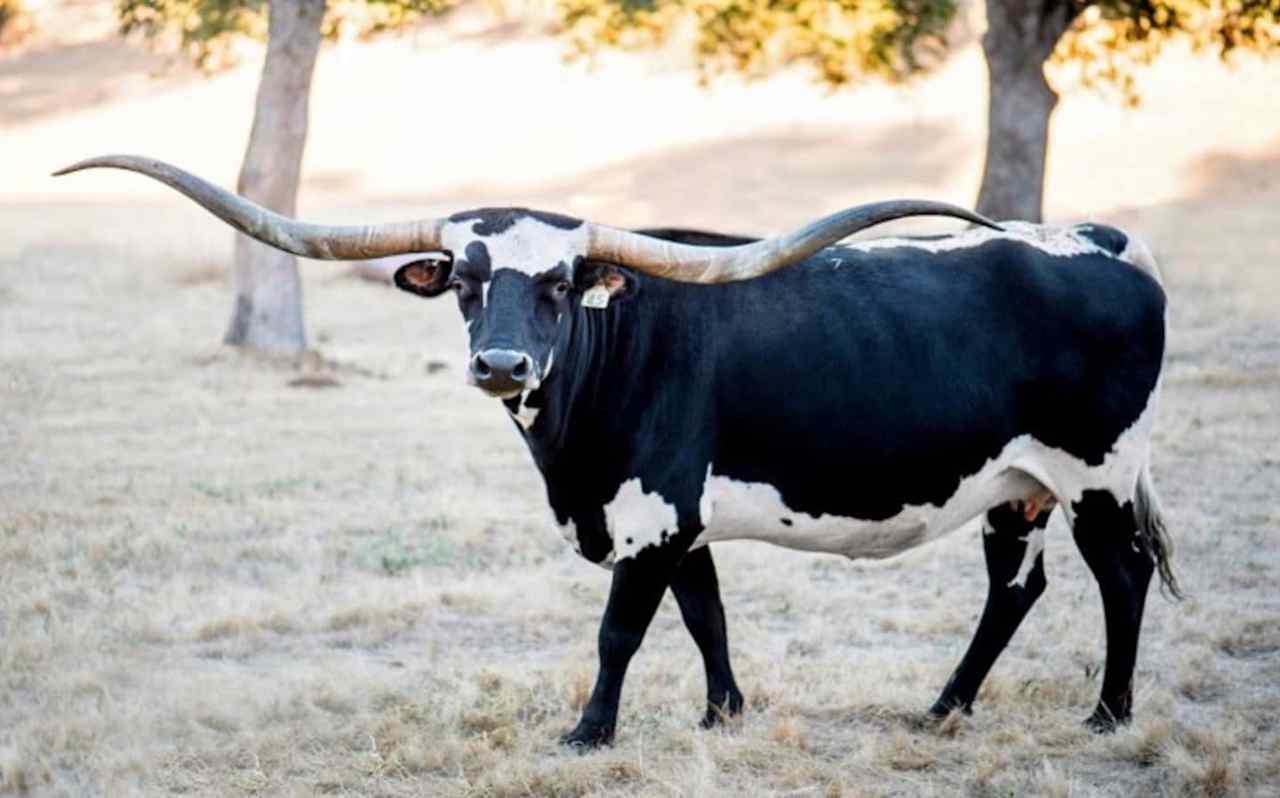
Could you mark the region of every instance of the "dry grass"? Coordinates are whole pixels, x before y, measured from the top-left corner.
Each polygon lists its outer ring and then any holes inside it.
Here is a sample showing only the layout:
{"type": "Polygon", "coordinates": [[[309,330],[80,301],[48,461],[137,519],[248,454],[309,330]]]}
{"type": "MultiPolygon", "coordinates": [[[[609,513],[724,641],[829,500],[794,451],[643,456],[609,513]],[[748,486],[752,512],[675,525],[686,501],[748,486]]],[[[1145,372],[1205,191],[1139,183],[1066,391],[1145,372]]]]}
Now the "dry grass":
{"type": "MultiPolygon", "coordinates": [[[[224,178],[238,157],[252,68],[174,94],[168,83],[52,117],[36,83],[5,84],[20,107],[43,108],[40,118],[5,129],[0,261],[0,793],[73,795],[792,796],[1274,796],[1280,779],[1280,605],[1276,605],[1280,334],[1274,168],[1280,121],[1267,98],[1273,75],[1251,68],[1232,76],[1196,62],[1196,82],[1173,65],[1153,74],[1146,110],[1127,116],[1078,94],[1065,98],[1056,125],[1050,192],[1054,214],[1079,210],[1144,231],[1160,256],[1172,298],[1169,374],[1154,441],[1155,469],[1192,599],[1175,607],[1152,595],[1137,677],[1137,722],[1109,739],[1082,730],[1100,685],[1102,619],[1096,590],[1059,521],[1049,528],[1048,590],[983,688],[975,714],[925,725],[922,715],[960,656],[982,605],[985,578],[978,538],[965,533],[885,563],[854,563],[744,544],[717,548],[736,665],[749,708],[723,730],[700,731],[703,669],[670,601],[661,611],[628,680],[616,747],[581,757],[555,745],[589,695],[607,575],[569,553],[548,520],[542,486],[503,411],[462,385],[463,335],[449,302],[423,303],[321,265],[307,266],[307,314],[316,351],[300,359],[249,358],[217,347],[230,300],[218,267],[231,249],[225,230],[149,185],[85,177],[50,188],[42,174],[90,146],[153,152],[224,178]]],[[[481,74],[491,60],[514,82],[562,75],[553,45],[523,38],[485,47],[355,46],[323,57],[307,173],[322,176],[305,199],[329,218],[381,218],[517,200],[623,223],[680,222],[749,231],[778,227],[866,196],[918,194],[965,201],[976,177],[975,53],[966,50],[939,76],[902,93],[870,88],[828,100],[790,75],[752,88],[687,89],[680,70],[656,75],[634,59],[607,59],[595,76],[568,72],[558,89],[597,98],[596,112],[569,131],[557,115],[532,115],[517,147],[496,147],[505,105],[473,109],[475,129],[380,121],[377,153],[356,145],[389,96],[411,96],[422,73],[481,74]],[[619,107],[664,125],[618,131],[619,107]],[[421,149],[421,131],[438,129],[446,163],[421,149]],[[350,108],[347,79],[373,89],[350,108]]],[[[536,97],[532,84],[501,89],[536,97]]]]}

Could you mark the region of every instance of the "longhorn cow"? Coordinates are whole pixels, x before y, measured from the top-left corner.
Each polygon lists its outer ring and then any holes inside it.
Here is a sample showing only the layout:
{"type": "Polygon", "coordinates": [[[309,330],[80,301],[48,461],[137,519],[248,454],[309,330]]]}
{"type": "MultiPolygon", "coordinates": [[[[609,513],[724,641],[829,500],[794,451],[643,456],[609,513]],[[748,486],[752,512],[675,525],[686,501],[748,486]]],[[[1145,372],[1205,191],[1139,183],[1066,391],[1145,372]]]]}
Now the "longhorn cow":
{"type": "Polygon", "coordinates": [[[743,538],[854,558],[885,558],[926,543],[981,517],[990,590],[973,641],[929,712],[969,711],[984,677],[1046,585],[1042,556],[1048,514],[1059,506],[1100,589],[1105,616],[1106,660],[1100,700],[1086,723],[1102,732],[1130,719],[1134,668],[1145,598],[1154,571],[1176,596],[1171,550],[1148,469],[1149,441],[1162,370],[1166,303],[1155,262],[1141,240],[1102,224],[1055,227],[1009,222],[1002,226],[951,205],[916,201],[883,202],[852,208],[776,238],[757,240],[678,230],[625,231],[555,214],[522,209],[482,209],[440,218],[374,226],[315,226],[278,215],[167,164],[129,155],[84,160],[60,173],[107,166],[141,172],[183,193],[241,232],[276,248],[315,259],[359,259],[407,253],[441,253],[398,268],[395,285],[422,298],[453,292],[470,335],[469,381],[505,404],[544,478],[551,510],[579,555],[612,570],[612,584],[598,638],[599,675],[580,721],[563,742],[590,747],[612,741],[624,675],[668,587],[704,660],[707,688],[704,726],[741,711],[710,543],[743,538]],[[954,235],[837,243],[860,229],[905,215],[953,216],[979,225],[954,235]]]}

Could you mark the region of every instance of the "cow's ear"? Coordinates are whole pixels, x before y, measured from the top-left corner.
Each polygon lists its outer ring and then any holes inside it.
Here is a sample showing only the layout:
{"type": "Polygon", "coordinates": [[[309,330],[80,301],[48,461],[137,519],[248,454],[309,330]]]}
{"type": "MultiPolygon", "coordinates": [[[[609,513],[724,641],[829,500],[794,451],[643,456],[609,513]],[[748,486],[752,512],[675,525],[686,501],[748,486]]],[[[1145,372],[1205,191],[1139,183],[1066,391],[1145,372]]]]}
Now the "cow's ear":
{"type": "Polygon", "coordinates": [[[578,277],[578,289],[582,292],[584,306],[600,309],[605,307],[612,302],[627,300],[635,296],[639,286],[637,279],[631,271],[612,264],[595,262],[586,262],[581,265],[578,277]]]}
{"type": "Polygon", "coordinates": [[[451,256],[445,254],[410,262],[398,268],[394,275],[394,283],[398,288],[417,295],[430,298],[438,296],[448,288],[453,265],[451,256]]]}

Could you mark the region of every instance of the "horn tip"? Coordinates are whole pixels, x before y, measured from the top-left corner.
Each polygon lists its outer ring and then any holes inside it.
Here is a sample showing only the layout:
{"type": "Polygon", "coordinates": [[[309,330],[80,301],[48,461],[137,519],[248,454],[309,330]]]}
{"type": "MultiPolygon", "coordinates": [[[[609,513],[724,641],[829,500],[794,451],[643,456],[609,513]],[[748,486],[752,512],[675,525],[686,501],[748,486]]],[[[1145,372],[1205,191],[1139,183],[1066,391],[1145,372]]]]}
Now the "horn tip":
{"type": "Polygon", "coordinates": [[[51,176],[56,177],[91,168],[104,167],[109,167],[131,169],[136,169],[138,165],[147,164],[158,166],[163,164],[157,161],[150,161],[139,156],[121,155],[105,155],[82,160],[52,172],[51,176]]]}
{"type": "Polygon", "coordinates": [[[54,177],[63,176],[72,173],[97,166],[107,165],[102,157],[96,157],[78,161],[55,171],[50,174],[54,177]]]}
{"type": "Polygon", "coordinates": [[[72,173],[80,170],[86,167],[86,161],[79,161],[51,172],[51,176],[56,177],[72,173]]]}

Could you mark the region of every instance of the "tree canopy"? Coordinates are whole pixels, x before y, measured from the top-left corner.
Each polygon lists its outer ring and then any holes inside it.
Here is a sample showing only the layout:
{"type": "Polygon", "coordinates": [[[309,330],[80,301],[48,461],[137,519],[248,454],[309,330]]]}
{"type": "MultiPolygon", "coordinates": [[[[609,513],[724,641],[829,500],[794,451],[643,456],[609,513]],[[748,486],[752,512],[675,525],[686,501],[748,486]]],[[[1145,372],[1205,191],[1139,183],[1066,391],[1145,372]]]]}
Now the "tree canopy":
{"type": "Polygon", "coordinates": [[[1280,0],[1102,0],[1098,2],[1072,2],[1073,20],[1054,51],[1050,61],[1054,66],[1074,69],[1084,85],[1117,90],[1126,103],[1135,104],[1139,99],[1134,76],[1137,67],[1151,63],[1169,42],[1180,39],[1187,41],[1196,51],[1216,53],[1226,60],[1240,49],[1265,54],[1274,51],[1280,40],[1280,0]]]}
{"type": "MultiPolygon", "coordinates": [[[[577,48],[586,53],[607,46],[632,48],[655,45],[683,26],[694,28],[695,54],[704,76],[727,71],[758,78],[777,68],[798,62],[812,67],[820,80],[836,86],[870,76],[893,80],[908,77],[937,62],[947,49],[946,33],[957,13],[956,0],[562,0],[566,23],[577,48]]],[[[1066,18],[1071,23],[1052,51],[1055,64],[1072,66],[1084,84],[1119,89],[1127,101],[1135,101],[1133,67],[1153,61],[1166,43],[1181,37],[1200,50],[1216,51],[1225,57],[1239,49],[1268,52],[1280,41],[1280,0],[1036,0],[1027,5],[1042,7],[1045,15],[1066,18]]]]}
{"type": "Polygon", "coordinates": [[[0,0],[0,51],[19,43],[29,35],[33,27],[30,14],[21,0],[0,0]]]}
{"type": "Polygon", "coordinates": [[[578,51],[589,52],[600,46],[643,47],[660,43],[683,25],[695,28],[695,53],[704,77],[731,70],[756,78],[788,63],[803,62],[814,66],[823,81],[837,86],[866,74],[896,80],[922,69],[945,50],[945,32],[957,10],[954,0],[562,0],[566,24],[578,51]]]}
{"type": "MultiPolygon", "coordinates": [[[[153,41],[169,37],[202,68],[215,69],[235,60],[233,45],[236,38],[245,37],[261,40],[267,36],[267,0],[117,0],[121,32],[126,35],[138,33],[153,41]]],[[[423,17],[440,14],[456,5],[458,0],[330,0],[326,5],[323,33],[326,39],[368,35],[405,26],[423,17]]]]}

